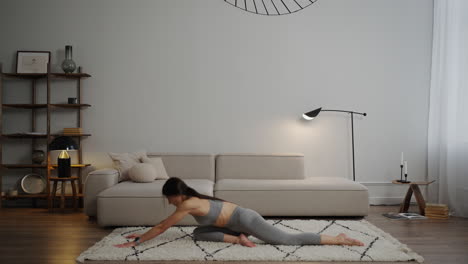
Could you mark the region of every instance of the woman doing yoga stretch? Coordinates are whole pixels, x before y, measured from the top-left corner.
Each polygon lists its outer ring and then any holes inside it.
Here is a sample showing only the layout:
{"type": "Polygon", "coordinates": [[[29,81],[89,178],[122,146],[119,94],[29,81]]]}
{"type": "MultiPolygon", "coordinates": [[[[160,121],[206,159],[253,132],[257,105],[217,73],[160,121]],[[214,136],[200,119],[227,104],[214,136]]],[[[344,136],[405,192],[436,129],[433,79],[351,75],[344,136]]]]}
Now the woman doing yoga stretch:
{"type": "Polygon", "coordinates": [[[186,185],[184,181],[176,177],[170,177],[163,186],[163,195],[167,198],[169,203],[177,207],[176,211],[170,216],[143,234],[133,234],[125,237],[129,239],[136,239],[133,241],[117,245],[115,247],[131,247],[154,238],[161,234],[181,220],[190,213],[200,225],[192,231],[194,240],[225,242],[243,245],[249,247],[257,246],[247,238],[251,235],[267,243],[285,245],[339,245],[362,246],[364,245],[361,241],[347,237],[344,233],[334,236],[312,233],[313,232],[293,233],[288,233],[276,227],[264,219],[260,214],[255,211],[218,198],[201,194],[192,188],[186,185]]]}

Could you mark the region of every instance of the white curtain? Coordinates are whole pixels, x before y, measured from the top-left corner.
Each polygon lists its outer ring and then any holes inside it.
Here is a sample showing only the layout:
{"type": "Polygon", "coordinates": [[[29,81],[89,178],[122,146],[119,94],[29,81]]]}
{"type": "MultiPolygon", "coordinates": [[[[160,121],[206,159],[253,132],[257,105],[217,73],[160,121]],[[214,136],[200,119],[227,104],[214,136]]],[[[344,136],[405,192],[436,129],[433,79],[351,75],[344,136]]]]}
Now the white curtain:
{"type": "Polygon", "coordinates": [[[449,205],[451,215],[457,216],[468,217],[468,0],[434,0],[433,44],[428,133],[428,179],[437,181],[428,187],[429,202],[441,203],[449,205]]]}

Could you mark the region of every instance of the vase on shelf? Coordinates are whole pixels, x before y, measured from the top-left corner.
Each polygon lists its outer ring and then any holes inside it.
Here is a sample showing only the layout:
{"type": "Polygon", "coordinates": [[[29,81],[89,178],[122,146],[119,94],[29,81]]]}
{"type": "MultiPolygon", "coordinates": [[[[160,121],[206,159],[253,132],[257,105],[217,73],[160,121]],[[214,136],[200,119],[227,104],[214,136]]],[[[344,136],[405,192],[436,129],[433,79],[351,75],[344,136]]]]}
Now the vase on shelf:
{"type": "Polygon", "coordinates": [[[33,150],[32,156],[32,160],[34,164],[42,164],[42,163],[45,159],[45,152],[42,150],[33,150]]]}
{"type": "Polygon", "coordinates": [[[66,45],[65,50],[65,59],[62,63],[62,68],[65,73],[72,73],[75,71],[76,67],[76,65],[72,58],[72,46],[70,45],[66,45]]]}

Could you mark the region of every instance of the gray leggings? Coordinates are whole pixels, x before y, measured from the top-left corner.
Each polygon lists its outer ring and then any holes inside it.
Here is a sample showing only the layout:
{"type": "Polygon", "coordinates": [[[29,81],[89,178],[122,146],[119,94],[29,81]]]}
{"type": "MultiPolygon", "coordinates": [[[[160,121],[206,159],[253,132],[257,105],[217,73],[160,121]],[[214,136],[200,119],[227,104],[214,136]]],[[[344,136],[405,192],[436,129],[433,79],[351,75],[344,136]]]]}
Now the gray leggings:
{"type": "Polygon", "coordinates": [[[257,212],[251,209],[237,206],[228,222],[224,227],[208,226],[200,226],[194,229],[194,239],[197,240],[223,242],[224,240],[224,234],[238,236],[243,232],[246,236],[251,235],[269,244],[292,245],[317,245],[321,243],[320,235],[312,232],[294,233],[288,233],[276,227],[267,221],[257,212]]]}

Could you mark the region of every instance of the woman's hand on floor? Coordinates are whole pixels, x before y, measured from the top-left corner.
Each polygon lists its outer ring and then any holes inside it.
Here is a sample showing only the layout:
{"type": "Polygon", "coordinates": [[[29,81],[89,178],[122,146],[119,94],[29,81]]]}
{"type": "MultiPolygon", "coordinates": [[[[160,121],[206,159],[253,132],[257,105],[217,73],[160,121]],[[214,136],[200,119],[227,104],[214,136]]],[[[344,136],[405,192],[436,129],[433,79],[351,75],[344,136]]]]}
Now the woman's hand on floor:
{"type": "Polygon", "coordinates": [[[132,247],[135,246],[135,242],[131,241],[133,242],[129,242],[121,244],[114,245],[115,247],[122,248],[132,247]]]}
{"type": "MultiPolygon", "coordinates": [[[[115,245],[113,246],[121,248],[132,247],[136,245],[136,243],[135,242],[131,241],[131,242],[124,243],[122,244],[115,245]]],[[[132,234],[127,236],[124,238],[130,239],[134,239],[142,236],[139,234],[132,234]]]]}
{"type": "Polygon", "coordinates": [[[127,236],[124,238],[130,239],[134,239],[141,236],[140,234],[132,234],[127,236]]]}

